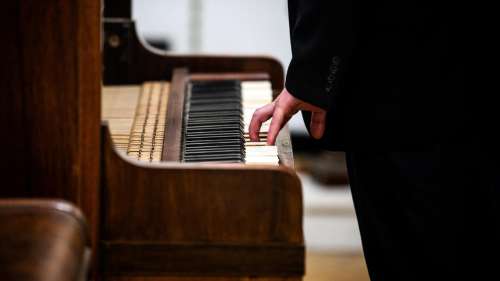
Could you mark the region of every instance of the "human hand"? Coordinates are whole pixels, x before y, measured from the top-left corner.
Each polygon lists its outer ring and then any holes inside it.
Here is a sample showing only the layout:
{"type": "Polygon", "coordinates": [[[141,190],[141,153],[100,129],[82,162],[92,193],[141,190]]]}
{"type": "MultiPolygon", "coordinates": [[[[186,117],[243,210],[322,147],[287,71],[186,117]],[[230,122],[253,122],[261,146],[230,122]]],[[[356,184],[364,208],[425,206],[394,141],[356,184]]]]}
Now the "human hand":
{"type": "Polygon", "coordinates": [[[258,141],[260,129],[263,123],[272,117],[270,126],[267,137],[267,145],[274,145],[279,132],[294,114],[300,110],[304,110],[312,112],[310,127],[310,131],[313,138],[317,139],[322,138],[325,128],[326,111],[323,109],[298,99],[293,96],[285,88],[274,101],[256,110],[253,115],[249,128],[249,133],[251,141],[258,141]]]}

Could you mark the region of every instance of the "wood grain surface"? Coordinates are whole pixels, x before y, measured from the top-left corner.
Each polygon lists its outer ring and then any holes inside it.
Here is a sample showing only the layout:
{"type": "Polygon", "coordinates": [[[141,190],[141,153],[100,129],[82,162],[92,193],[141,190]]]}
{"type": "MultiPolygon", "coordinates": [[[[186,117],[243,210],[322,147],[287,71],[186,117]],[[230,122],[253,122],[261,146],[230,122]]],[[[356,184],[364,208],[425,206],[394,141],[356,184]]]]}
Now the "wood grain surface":
{"type": "Polygon", "coordinates": [[[0,51],[7,59],[0,64],[0,113],[2,124],[0,145],[4,150],[0,168],[0,175],[3,179],[0,197],[40,197],[61,198],[71,201],[82,209],[89,221],[93,242],[97,241],[99,163],[99,143],[101,68],[100,41],[101,0],[77,1],[49,0],[47,1],[10,1],[0,9],[2,36],[6,43],[0,45],[0,51]]]}
{"type": "Polygon", "coordinates": [[[102,264],[107,266],[101,270],[106,275],[115,275],[173,276],[177,275],[208,276],[218,275],[248,277],[252,276],[279,277],[286,276],[296,278],[301,276],[304,268],[304,251],[302,225],[302,198],[300,182],[294,171],[282,166],[248,166],[241,164],[191,164],[171,162],[155,163],[146,163],[128,159],[114,151],[108,129],[104,125],[104,135],[102,218],[102,241],[105,249],[101,258],[102,264]]]}
{"type": "Polygon", "coordinates": [[[167,107],[167,114],[165,126],[165,131],[166,133],[163,144],[163,151],[161,159],[163,161],[180,161],[181,157],[182,145],[183,126],[185,102],[185,94],[187,90],[188,76],[188,70],[184,68],[175,69],[172,77],[170,97],[167,107]]]}

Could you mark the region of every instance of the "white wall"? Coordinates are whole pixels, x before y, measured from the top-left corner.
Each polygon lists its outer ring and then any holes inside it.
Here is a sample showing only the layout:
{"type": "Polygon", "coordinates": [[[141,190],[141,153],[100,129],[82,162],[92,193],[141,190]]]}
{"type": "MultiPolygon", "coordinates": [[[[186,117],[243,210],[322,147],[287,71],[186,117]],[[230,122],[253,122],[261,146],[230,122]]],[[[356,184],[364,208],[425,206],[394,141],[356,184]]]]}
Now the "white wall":
{"type": "Polygon", "coordinates": [[[286,67],[291,57],[290,50],[286,0],[199,0],[134,0],[133,5],[133,16],[137,21],[139,32],[145,36],[158,36],[169,38],[172,43],[174,52],[193,52],[235,54],[259,54],[277,57],[286,67]],[[200,46],[191,46],[190,41],[190,35],[195,27],[189,23],[199,10],[200,46]],[[192,11],[191,7],[197,9],[192,11]]]}
{"type": "Polygon", "coordinates": [[[133,18],[136,20],[139,33],[143,36],[161,37],[166,38],[173,44],[174,51],[186,51],[188,48],[187,44],[188,24],[188,13],[189,1],[185,0],[133,0],[132,3],[133,18]]]}

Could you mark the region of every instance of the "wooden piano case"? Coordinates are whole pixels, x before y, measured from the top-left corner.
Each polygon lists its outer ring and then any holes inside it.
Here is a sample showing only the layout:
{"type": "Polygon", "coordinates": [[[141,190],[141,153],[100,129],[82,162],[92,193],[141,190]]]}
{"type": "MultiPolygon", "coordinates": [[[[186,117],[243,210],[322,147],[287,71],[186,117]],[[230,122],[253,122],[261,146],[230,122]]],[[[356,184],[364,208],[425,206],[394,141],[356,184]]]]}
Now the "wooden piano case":
{"type": "Polygon", "coordinates": [[[170,162],[151,164],[128,159],[114,149],[108,131],[104,125],[104,146],[102,211],[101,262],[103,273],[108,276],[135,277],[155,276],[174,281],[178,277],[231,277],[241,281],[251,277],[270,278],[288,278],[282,280],[300,280],[304,269],[304,252],[302,226],[302,206],[301,185],[296,175],[291,169],[283,167],[254,166],[250,167],[240,164],[190,164],[170,162]]]}

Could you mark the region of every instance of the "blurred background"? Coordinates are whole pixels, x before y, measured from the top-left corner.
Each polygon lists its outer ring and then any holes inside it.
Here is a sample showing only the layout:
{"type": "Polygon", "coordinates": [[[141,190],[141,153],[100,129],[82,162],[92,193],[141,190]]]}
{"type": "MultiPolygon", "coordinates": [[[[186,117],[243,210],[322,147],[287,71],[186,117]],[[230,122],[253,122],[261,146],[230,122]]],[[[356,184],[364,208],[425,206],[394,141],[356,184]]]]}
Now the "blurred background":
{"type": "MultiPolygon", "coordinates": [[[[241,0],[237,1],[225,0],[134,0],[133,5],[133,13],[140,35],[152,46],[177,53],[193,53],[263,55],[275,57],[281,62],[285,70],[291,58],[287,8],[287,0],[241,0]]],[[[304,204],[305,208],[304,225],[307,254],[307,264],[305,280],[318,281],[369,280],[362,252],[360,237],[347,179],[344,157],[342,153],[322,151],[315,148],[310,142],[300,114],[290,121],[290,126],[295,157],[295,164],[301,178],[304,190],[304,204]]]]}

